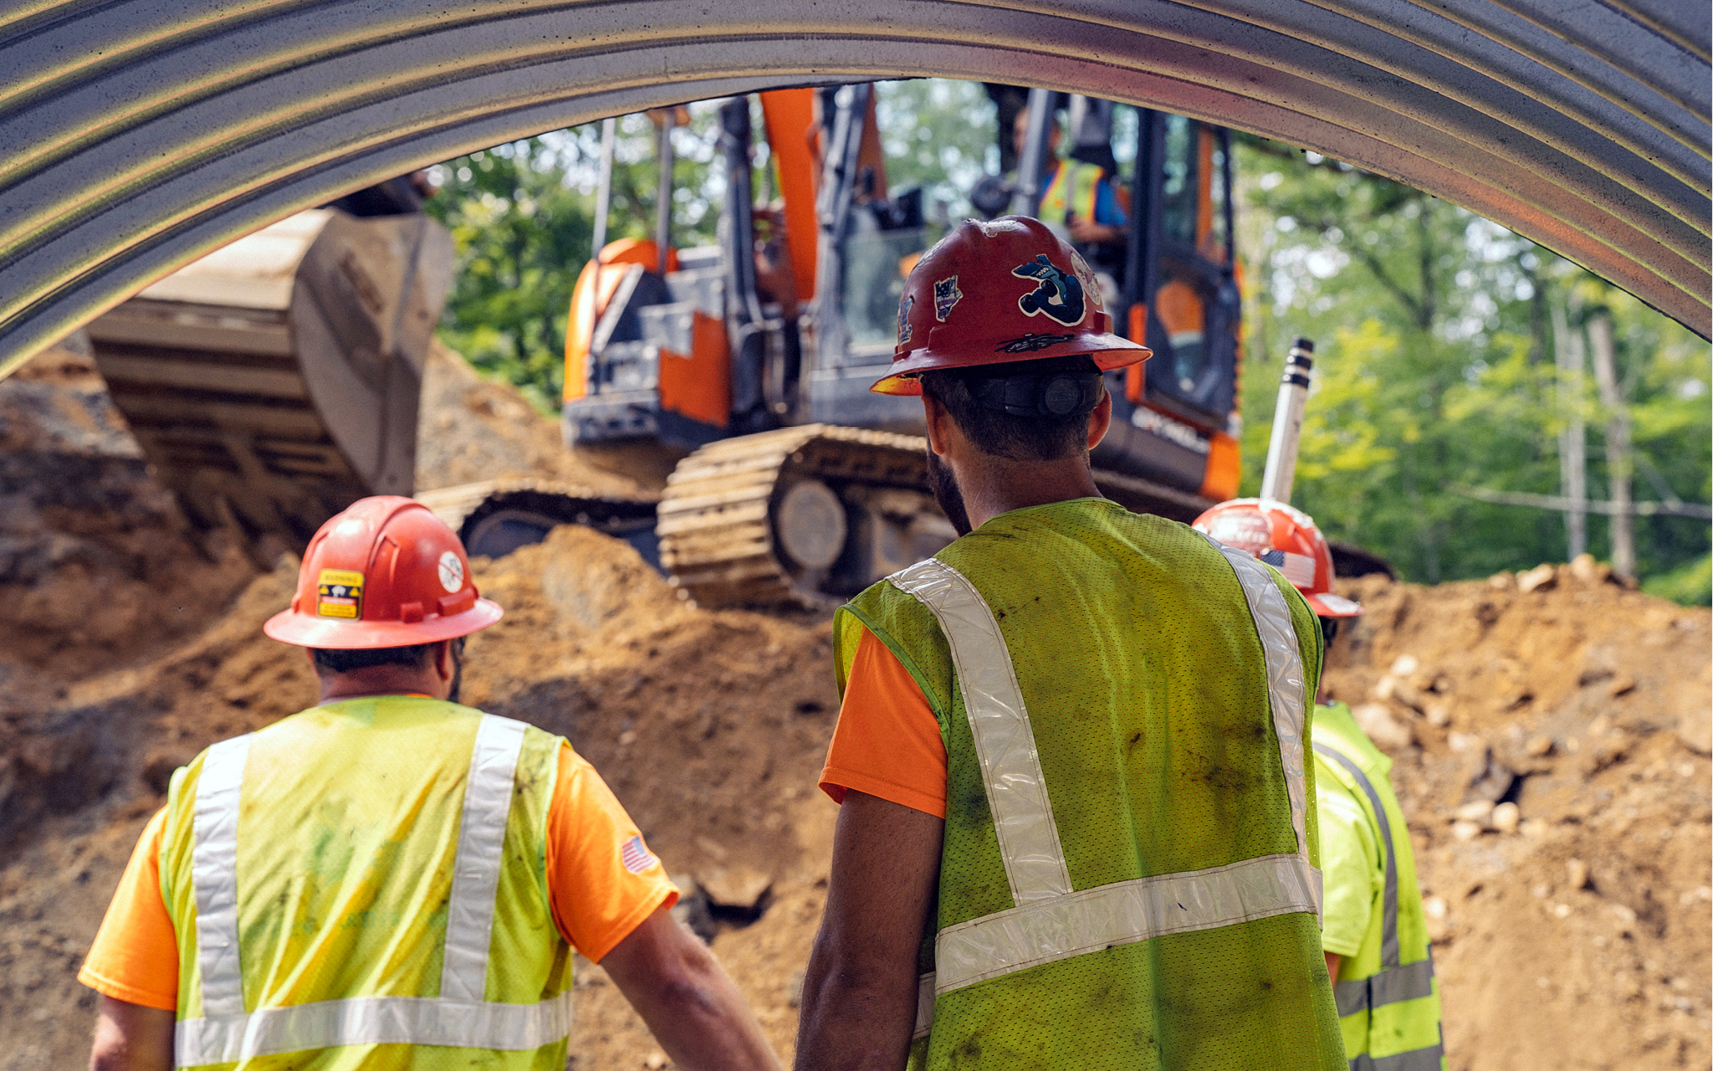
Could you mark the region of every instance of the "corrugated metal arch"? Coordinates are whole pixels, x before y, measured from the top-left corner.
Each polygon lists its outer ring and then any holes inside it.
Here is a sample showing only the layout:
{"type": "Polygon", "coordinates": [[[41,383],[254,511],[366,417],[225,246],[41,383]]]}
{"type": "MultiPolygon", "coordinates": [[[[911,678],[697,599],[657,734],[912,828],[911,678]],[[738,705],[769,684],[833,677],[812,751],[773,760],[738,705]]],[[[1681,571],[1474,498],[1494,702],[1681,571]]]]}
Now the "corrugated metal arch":
{"type": "Polygon", "coordinates": [[[1706,6],[1658,0],[1244,0],[980,0],[976,2],[747,0],[742,5],[683,0],[117,0],[98,4],[11,0],[0,6],[0,146],[0,372],[174,267],[287,213],[396,173],[498,142],[643,107],[809,81],[937,75],[1068,88],[1212,119],[1350,161],[1469,207],[1576,260],[1706,336],[1710,333],[1710,49],[1706,6]]]}

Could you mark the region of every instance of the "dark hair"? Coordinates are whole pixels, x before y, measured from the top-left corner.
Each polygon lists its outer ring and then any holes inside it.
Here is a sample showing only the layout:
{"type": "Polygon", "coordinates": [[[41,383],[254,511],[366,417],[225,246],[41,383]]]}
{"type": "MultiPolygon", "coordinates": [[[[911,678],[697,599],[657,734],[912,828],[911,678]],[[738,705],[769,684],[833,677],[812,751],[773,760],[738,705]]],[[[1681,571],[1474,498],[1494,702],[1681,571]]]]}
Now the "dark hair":
{"type": "Polygon", "coordinates": [[[360,669],[391,665],[398,665],[413,668],[422,666],[432,645],[426,644],[408,646],[367,649],[311,649],[312,658],[317,671],[324,674],[345,673],[360,669]]]}
{"type": "Polygon", "coordinates": [[[982,388],[984,383],[1024,376],[1040,377],[1044,387],[1052,376],[1091,377],[1097,381],[1101,374],[1092,357],[1086,354],[960,369],[935,369],[920,374],[923,393],[944,405],[961,431],[984,453],[1019,461],[1050,461],[1075,456],[1086,450],[1090,412],[1100,397],[1097,389],[1085,393],[1095,401],[1086,407],[1080,405],[1065,417],[1024,416],[991,407],[978,398],[978,393],[995,394],[982,388]]]}
{"type": "Polygon", "coordinates": [[[1325,648],[1330,648],[1339,630],[1339,619],[1317,615],[1323,635],[1325,648]]]}

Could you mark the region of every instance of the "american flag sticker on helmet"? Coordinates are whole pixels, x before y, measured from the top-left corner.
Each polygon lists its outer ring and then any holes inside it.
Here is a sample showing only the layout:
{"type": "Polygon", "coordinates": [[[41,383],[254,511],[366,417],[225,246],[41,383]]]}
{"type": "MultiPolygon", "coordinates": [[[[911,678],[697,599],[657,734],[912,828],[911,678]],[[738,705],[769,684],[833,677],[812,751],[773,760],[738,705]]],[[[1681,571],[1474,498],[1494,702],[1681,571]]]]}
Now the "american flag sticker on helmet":
{"type": "Polygon", "coordinates": [[[1312,587],[1315,582],[1315,559],[1310,556],[1281,551],[1274,549],[1260,555],[1262,561],[1279,569],[1288,581],[1299,587],[1312,587]]]}
{"type": "Polygon", "coordinates": [[[658,860],[648,851],[640,834],[632,837],[623,844],[621,850],[621,862],[628,871],[634,874],[639,874],[657,864],[658,860]]]}

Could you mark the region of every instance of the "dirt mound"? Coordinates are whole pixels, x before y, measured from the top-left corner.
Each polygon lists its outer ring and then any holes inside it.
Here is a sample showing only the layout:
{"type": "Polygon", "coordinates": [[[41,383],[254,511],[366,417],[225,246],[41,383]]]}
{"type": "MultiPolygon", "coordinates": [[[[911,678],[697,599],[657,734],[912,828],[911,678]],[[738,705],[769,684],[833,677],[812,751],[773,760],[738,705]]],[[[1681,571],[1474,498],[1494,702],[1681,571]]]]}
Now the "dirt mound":
{"type": "Polygon", "coordinates": [[[67,673],[138,653],[139,643],[156,648],[205,628],[255,572],[234,545],[196,541],[169,494],[154,479],[88,354],[55,346],[0,383],[0,648],[8,662],[67,673]]]}
{"type": "Polygon", "coordinates": [[[1710,618],[1707,610],[1688,610],[1608,583],[1586,563],[1522,577],[1526,593],[1511,576],[1425,589],[1368,576],[1348,587],[1368,610],[1351,637],[1335,646],[1330,687],[1382,736],[1393,734],[1394,780],[1409,820],[1433,931],[1452,1069],[1708,1067],[1709,1057],[1709,861],[1710,618]],[[1518,827],[1496,832],[1486,801],[1515,803],[1518,827]]]}
{"type": "MultiPolygon", "coordinates": [[[[1709,611],[1682,609],[1608,583],[1586,564],[1430,589],[1366,578],[1346,586],[1369,610],[1335,648],[1327,682],[1390,748],[1432,913],[1451,1067],[1464,1071],[1525,1067],[1660,1069],[1708,1065],[1710,937],[1709,611]]],[[[133,843],[175,768],[209,743],[268,723],[314,701],[314,678],[301,654],[260,636],[262,620],[290,600],[295,562],[258,575],[243,558],[201,555],[134,451],[85,358],[61,352],[0,384],[0,923],[0,1069],[80,1066],[86,1057],[93,996],[74,979],[133,843]]],[[[565,734],[600,768],[675,874],[740,900],[701,919],[782,1054],[789,1054],[802,970],[822,906],[835,808],[813,787],[836,714],[826,619],[698,610],[685,603],[623,542],[565,527],[544,543],[474,567],[478,582],[508,616],[470,642],[466,700],[565,734]]],[[[505,389],[484,382],[442,354],[430,370],[422,461],[448,482],[521,472],[557,448],[557,429],[505,389]]],[[[654,1066],[655,1044],[601,970],[580,971],[573,1054],[578,1071],[654,1066]]],[[[561,479],[625,481],[573,457],[561,479]]]]}
{"type": "Polygon", "coordinates": [[[656,488],[651,480],[647,485],[611,467],[614,462],[603,456],[604,467],[590,450],[567,450],[558,423],[536,411],[516,388],[482,378],[460,355],[434,340],[425,366],[420,412],[415,483],[419,492],[496,478],[525,477],[577,485],[597,494],[612,493],[629,498],[656,488]]]}

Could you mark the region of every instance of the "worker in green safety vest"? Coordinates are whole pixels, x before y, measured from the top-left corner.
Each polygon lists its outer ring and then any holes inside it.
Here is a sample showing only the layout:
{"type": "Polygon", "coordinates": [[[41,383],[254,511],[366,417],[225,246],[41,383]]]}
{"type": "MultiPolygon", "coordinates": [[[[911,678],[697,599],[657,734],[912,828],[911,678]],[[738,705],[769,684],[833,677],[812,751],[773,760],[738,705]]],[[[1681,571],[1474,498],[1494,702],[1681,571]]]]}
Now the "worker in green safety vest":
{"type": "MultiPolygon", "coordinates": [[[[1322,942],[1337,1001],[1344,1044],[1351,1071],[1441,1071],[1445,1065],[1438,989],[1407,826],[1387,776],[1392,762],[1363,734],[1346,703],[1317,706],[1313,744],[1325,903],[1322,942]]],[[[1204,513],[1194,526],[1213,538],[1274,564],[1294,583],[1318,616],[1329,646],[1341,620],[1361,614],[1359,605],[1332,592],[1333,569],[1329,546],[1310,517],[1280,502],[1245,499],[1225,502],[1204,513]]]]}
{"type": "Polygon", "coordinates": [[[770,1071],[778,1066],[753,1014],[710,950],[669,915],[678,891],[600,775],[559,736],[458,704],[464,638],[499,621],[503,611],[477,592],[462,543],[449,526],[411,498],[377,496],[360,500],[323,524],[304,554],[293,603],[263,625],[269,637],[306,648],[322,689],[318,706],[210,747],[173,775],[165,806],[146,826],[79,977],[102,995],[90,1065],[97,1071],[165,1071],[170,1067],[249,1071],[443,1071],[551,1071],[567,1067],[574,950],[601,964],[679,1067],[719,1071],[770,1071]]]}
{"type": "Polygon", "coordinates": [[[1010,217],[963,223],[915,266],[901,305],[895,362],[874,391],[923,396],[934,494],[962,537],[935,556],[870,587],[836,615],[833,638],[843,706],[820,784],[840,804],[824,919],[803,981],[798,1069],[1254,1069],[1343,1071],[1345,1061],[1318,932],[1319,887],[1309,718],[1321,661],[1321,634],[1306,603],[1279,573],[1174,521],[1131,513],[1098,495],[1086,458],[1112,419],[1102,372],[1145,360],[1147,349],[1115,335],[1086,262],[1037,220],[1010,217]]]}

